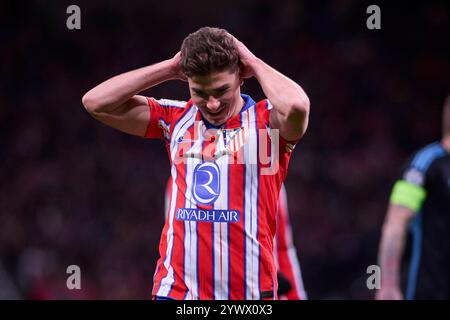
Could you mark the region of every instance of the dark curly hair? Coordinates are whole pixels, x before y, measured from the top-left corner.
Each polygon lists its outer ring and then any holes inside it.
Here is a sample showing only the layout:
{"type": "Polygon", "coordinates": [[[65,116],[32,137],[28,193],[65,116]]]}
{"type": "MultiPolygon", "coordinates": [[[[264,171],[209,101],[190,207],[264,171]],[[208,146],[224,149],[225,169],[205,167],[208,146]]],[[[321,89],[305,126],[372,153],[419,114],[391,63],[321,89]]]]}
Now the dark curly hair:
{"type": "Polygon", "coordinates": [[[181,64],[182,70],[187,77],[198,76],[203,76],[215,72],[219,72],[227,70],[234,72],[239,68],[240,62],[238,52],[232,38],[225,29],[209,27],[204,27],[188,35],[184,40],[181,47],[181,64]]]}

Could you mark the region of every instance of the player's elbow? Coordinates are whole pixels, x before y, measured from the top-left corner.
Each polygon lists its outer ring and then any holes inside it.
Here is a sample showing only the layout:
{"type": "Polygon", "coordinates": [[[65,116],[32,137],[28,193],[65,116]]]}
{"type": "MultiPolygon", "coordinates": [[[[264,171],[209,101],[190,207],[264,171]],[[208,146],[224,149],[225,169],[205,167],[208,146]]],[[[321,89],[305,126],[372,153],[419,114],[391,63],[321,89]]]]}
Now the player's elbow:
{"type": "MultiPolygon", "coordinates": [[[[308,97],[305,94],[305,96],[299,99],[297,99],[293,102],[290,105],[286,114],[285,113],[286,120],[287,122],[300,125],[305,123],[309,116],[310,104],[308,97]]],[[[304,130],[300,130],[303,132],[304,134],[304,130]]]]}
{"type": "Polygon", "coordinates": [[[290,112],[290,116],[297,117],[302,117],[302,118],[308,115],[310,110],[310,101],[307,95],[303,94],[300,98],[297,99],[292,103],[290,112]]]}
{"type": "Polygon", "coordinates": [[[87,92],[82,98],[82,103],[84,107],[90,114],[94,114],[100,111],[102,107],[102,104],[89,92],[87,92]]]}
{"type": "Polygon", "coordinates": [[[94,112],[96,106],[95,101],[94,101],[88,91],[82,98],[82,103],[85,109],[90,113],[94,112]]]}

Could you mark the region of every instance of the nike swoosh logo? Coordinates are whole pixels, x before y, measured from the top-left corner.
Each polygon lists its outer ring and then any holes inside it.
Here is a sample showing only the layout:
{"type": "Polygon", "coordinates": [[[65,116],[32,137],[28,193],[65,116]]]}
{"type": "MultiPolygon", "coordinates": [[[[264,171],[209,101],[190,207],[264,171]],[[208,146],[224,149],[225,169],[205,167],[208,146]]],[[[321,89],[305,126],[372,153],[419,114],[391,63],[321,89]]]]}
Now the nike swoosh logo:
{"type": "Polygon", "coordinates": [[[197,140],[189,139],[183,139],[181,136],[178,140],[178,143],[185,142],[194,142],[197,140]]]}

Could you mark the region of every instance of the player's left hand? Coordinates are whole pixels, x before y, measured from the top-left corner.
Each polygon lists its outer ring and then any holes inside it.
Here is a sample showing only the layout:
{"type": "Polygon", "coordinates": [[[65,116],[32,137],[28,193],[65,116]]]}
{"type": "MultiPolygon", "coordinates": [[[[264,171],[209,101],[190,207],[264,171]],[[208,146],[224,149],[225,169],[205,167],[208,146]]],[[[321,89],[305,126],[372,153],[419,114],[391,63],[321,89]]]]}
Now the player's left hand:
{"type": "Polygon", "coordinates": [[[254,67],[253,67],[255,63],[258,59],[243,43],[233,36],[231,35],[238,51],[239,57],[242,64],[241,71],[240,73],[242,78],[250,78],[254,76],[255,74],[254,67]]]}

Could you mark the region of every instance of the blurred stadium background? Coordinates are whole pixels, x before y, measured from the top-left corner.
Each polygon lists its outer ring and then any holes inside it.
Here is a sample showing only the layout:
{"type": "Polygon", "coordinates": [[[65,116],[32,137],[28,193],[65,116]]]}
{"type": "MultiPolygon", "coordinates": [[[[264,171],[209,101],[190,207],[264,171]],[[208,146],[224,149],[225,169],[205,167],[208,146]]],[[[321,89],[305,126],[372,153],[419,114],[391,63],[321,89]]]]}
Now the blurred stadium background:
{"type": "MultiPolygon", "coordinates": [[[[440,137],[440,111],[450,83],[450,13],[448,1],[383,3],[345,0],[329,2],[303,1],[198,1],[35,1],[4,1],[0,3],[0,248],[0,298],[51,299],[149,299],[163,218],[163,190],[170,170],[162,143],[128,136],[109,128],[90,118],[81,103],[81,96],[94,85],[116,74],[166,59],[176,53],[184,37],[204,25],[219,26],[227,29],[245,43],[258,56],[302,85],[313,102],[309,130],[295,151],[286,183],[291,217],[306,288],[311,299],[372,299],[373,293],[366,288],[366,266],[375,264],[380,233],[391,185],[401,166],[413,150],[440,137]],[[69,291],[66,287],[66,267],[72,264],[80,265],[82,275],[82,290],[69,291]],[[381,9],[382,30],[369,31],[366,27],[366,7],[377,3],[381,9]],[[70,31],[66,28],[66,8],[72,4],[80,5],[82,30],[70,31]]],[[[189,99],[185,83],[171,82],[152,90],[146,95],[189,99]]],[[[263,95],[256,80],[246,81],[243,91],[259,99],[263,95]]]]}

